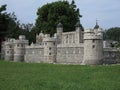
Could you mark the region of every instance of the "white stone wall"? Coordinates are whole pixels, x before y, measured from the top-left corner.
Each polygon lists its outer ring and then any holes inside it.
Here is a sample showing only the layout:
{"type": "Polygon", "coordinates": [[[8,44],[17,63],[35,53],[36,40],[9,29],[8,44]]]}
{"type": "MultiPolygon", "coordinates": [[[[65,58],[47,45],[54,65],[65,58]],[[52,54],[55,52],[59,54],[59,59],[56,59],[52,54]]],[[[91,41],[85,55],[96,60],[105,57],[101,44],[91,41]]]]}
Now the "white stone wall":
{"type": "Polygon", "coordinates": [[[44,48],[39,47],[37,48],[26,48],[25,57],[25,62],[33,62],[37,63],[44,62],[44,48]]]}
{"type": "Polygon", "coordinates": [[[81,64],[83,59],[84,52],[84,48],[82,47],[58,47],[57,50],[57,61],[55,62],[60,63],[70,63],[81,64]]]}
{"type": "Polygon", "coordinates": [[[70,32],[66,33],[62,33],[62,43],[60,43],[65,45],[66,44],[70,44],[74,43],[75,45],[76,41],[75,42],[76,33],[74,32],[70,32]]]}
{"type": "Polygon", "coordinates": [[[63,42],[59,43],[65,45],[68,44],[78,44],[83,43],[83,32],[79,30],[76,31],[68,32],[66,32],[62,33],[62,40],[61,41],[63,42]]]}
{"type": "Polygon", "coordinates": [[[102,64],[113,64],[120,63],[120,50],[115,48],[104,48],[104,54],[103,52],[104,58],[102,62],[102,64]]]}

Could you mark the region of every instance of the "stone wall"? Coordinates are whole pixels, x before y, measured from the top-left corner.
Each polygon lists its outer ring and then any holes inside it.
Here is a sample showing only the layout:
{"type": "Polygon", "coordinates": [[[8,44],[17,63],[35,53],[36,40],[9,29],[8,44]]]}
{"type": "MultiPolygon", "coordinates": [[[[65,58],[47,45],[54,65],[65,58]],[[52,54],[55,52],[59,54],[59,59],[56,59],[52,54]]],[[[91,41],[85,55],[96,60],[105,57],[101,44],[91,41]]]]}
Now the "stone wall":
{"type": "Polygon", "coordinates": [[[26,48],[25,58],[25,62],[33,62],[37,63],[44,62],[44,49],[42,48],[26,48]]]}
{"type": "Polygon", "coordinates": [[[60,63],[68,63],[81,64],[83,60],[84,50],[84,48],[82,47],[58,47],[57,50],[57,61],[55,62],[60,63]]]}
{"type": "Polygon", "coordinates": [[[115,49],[105,48],[104,51],[104,58],[102,63],[105,64],[113,64],[120,63],[120,50],[115,49]]]}

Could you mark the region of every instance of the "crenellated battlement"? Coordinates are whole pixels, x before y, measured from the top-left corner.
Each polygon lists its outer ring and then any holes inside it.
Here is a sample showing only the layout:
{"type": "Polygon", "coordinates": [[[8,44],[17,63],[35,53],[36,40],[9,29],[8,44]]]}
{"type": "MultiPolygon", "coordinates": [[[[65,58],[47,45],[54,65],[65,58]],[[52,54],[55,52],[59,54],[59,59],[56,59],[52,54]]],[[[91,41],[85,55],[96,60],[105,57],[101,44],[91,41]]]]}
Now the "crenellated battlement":
{"type": "Polygon", "coordinates": [[[94,29],[86,29],[84,32],[84,40],[89,39],[94,39],[98,40],[96,39],[100,40],[98,39],[103,39],[102,31],[103,33],[102,29],[96,29],[98,30],[94,29]]]}
{"type": "Polygon", "coordinates": [[[55,42],[57,40],[55,38],[51,37],[46,37],[48,38],[44,38],[43,41],[44,42],[55,42]]]}

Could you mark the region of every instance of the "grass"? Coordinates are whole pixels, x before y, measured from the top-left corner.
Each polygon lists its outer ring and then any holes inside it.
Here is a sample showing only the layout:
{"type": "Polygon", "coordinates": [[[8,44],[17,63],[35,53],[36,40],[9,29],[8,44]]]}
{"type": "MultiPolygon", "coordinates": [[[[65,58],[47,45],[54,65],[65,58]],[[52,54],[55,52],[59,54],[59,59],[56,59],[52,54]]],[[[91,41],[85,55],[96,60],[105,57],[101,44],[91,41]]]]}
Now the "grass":
{"type": "Polygon", "coordinates": [[[50,64],[44,64],[26,63],[22,63],[10,62],[0,61],[0,90],[120,90],[120,65],[104,66],[90,66],[72,65],[68,65],[50,64]]]}

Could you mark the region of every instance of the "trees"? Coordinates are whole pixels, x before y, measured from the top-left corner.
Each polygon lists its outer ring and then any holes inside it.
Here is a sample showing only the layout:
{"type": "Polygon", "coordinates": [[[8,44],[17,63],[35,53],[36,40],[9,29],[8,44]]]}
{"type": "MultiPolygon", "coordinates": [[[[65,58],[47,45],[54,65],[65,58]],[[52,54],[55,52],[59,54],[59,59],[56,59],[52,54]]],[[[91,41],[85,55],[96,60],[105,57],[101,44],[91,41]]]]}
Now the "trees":
{"type": "Polygon", "coordinates": [[[0,52],[1,50],[1,44],[5,37],[7,30],[8,22],[7,15],[4,11],[6,10],[6,5],[2,5],[0,8],[0,52]]]}
{"type": "Polygon", "coordinates": [[[27,23],[29,24],[20,24],[19,19],[18,21],[17,17],[13,11],[13,13],[9,13],[9,14],[5,12],[2,12],[6,10],[6,6],[8,5],[2,5],[0,8],[0,46],[1,44],[1,43],[4,39],[5,37],[10,38],[18,38],[19,35],[25,35],[28,40],[30,40],[30,43],[36,40],[31,40],[34,38],[31,38],[31,35],[34,34],[30,32],[33,27],[33,24],[27,23]]]}
{"type": "Polygon", "coordinates": [[[6,6],[8,5],[2,5],[0,8],[0,37],[3,38],[6,34],[8,23],[8,16],[4,11],[6,10],[6,6]]]}
{"type": "MultiPolygon", "coordinates": [[[[59,1],[51,3],[44,5],[38,9],[37,13],[38,17],[36,21],[36,27],[38,30],[38,32],[43,31],[44,33],[48,33],[53,34],[56,32],[56,27],[59,22],[61,22],[62,23],[64,27],[64,31],[71,31],[75,29],[74,27],[77,22],[80,19],[78,18],[82,16],[80,15],[79,14],[79,9],[76,9],[76,6],[74,0],[72,0],[72,2],[70,5],[69,2],[64,0],[65,1],[59,1]]],[[[82,25],[81,26],[82,28],[82,25]]]]}
{"type": "Polygon", "coordinates": [[[105,37],[106,35],[106,39],[114,40],[120,42],[120,27],[112,27],[114,28],[109,28],[106,32],[105,37]]]}

